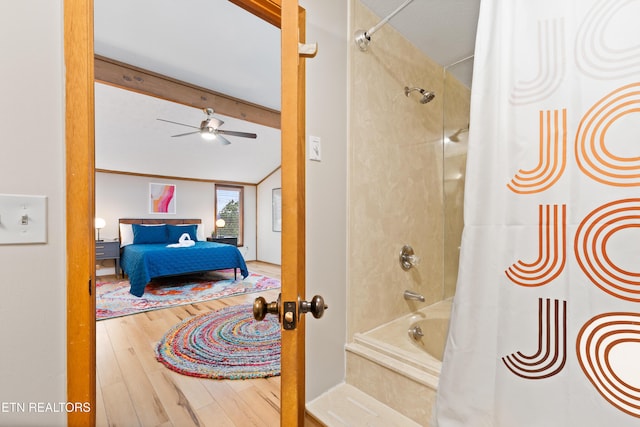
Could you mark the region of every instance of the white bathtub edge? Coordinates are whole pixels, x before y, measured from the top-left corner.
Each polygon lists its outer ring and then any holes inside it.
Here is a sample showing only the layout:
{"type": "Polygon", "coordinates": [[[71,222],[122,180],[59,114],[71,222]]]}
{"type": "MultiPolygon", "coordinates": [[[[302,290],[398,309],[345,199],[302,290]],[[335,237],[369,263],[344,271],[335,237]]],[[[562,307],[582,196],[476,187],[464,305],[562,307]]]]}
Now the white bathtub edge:
{"type": "Polygon", "coordinates": [[[422,370],[405,363],[399,362],[397,358],[393,358],[360,344],[351,342],[345,345],[345,350],[365,358],[381,366],[397,373],[407,378],[432,389],[437,392],[438,382],[438,377],[422,370]]]}
{"type": "Polygon", "coordinates": [[[315,418],[329,427],[338,426],[342,427],[353,425],[384,425],[390,427],[421,427],[416,422],[353,386],[345,383],[341,383],[321,395],[306,405],[307,411],[315,418]]]}
{"type": "Polygon", "coordinates": [[[407,351],[384,341],[372,338],[366,334],[355,333],[353,343],[361,345],[379,353],[383,354],[420,370],[429,372],[433,375],[438,376],[441,368],[441,362],[432,357],[430,354],[423,352],[416,353],[416,351],[407,351]]]}

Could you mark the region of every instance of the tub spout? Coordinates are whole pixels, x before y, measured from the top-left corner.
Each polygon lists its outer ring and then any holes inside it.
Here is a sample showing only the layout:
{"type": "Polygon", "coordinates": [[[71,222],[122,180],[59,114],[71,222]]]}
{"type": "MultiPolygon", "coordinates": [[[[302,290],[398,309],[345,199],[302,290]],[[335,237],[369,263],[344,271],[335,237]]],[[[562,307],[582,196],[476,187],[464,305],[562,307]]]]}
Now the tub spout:
{"type": "Polygon", "coordinates": [[[414,300],[422,302],[425,302],[425,297],[422,295],[410,290],[405,290],[403,295],[405,300],[414,300]]]}

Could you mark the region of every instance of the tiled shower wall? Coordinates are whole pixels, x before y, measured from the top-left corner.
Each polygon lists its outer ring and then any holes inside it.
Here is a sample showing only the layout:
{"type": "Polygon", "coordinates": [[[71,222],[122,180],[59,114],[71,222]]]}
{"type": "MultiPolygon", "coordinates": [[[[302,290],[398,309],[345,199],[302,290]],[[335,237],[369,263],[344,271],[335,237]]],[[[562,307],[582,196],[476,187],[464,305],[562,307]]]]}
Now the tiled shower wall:
{"type": "MultiPolygon", "coordinates": [[[[444,281],[444,271],[457,271],[457,249],[460,241],[442,244],[457,233],[462,223],[451,225],[449,220],[445,223],[445,200],[443,176],[448,169],[443,162],[443,106],[448,116],[445,132],[460,122],[465,126],[468,122],[468,89],[445,73],[442,67],[420,52],[389,25],[385,25],[375,35],[367,52],[361,52],[353,42],[350,51],[350,93],[349,208],[348,240],[349,248],[348,273],[348,340],[357,332],[363,332],[425,305],[436,302],[454,293],[455,280],[444,281]],[[420,259],[419,266],[406,272],[399,265],[399,253],[404,244],[411,245],[420,259]],[[436,93],[436,98],[428,104],[420,104],[417,92],[405,97],[404,86],[417,86],[436,93]],[[425,295],[426,303],[407,302],[402,298],[405,288],[425,295]],[[445,258],[445,254],[455,253],[455,266],[445,258]],[[445,84],[448,98],[445,102],[445,84]]],[[[357,0],[352,0],[351,33],[358,29],[368,29],[381,20],[357,0]]],[[[447,210],[456,206],[447,198],[447,210]]]]}

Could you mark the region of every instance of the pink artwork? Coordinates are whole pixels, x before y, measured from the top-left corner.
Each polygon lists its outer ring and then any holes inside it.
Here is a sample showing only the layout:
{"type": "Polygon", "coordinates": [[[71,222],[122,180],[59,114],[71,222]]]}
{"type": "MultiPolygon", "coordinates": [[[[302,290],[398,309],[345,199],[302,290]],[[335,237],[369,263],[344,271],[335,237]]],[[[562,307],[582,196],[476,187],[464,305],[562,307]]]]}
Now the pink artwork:
{"type": "Polygon", "coordinates": [[[175,198],[175,185],[167,184],[150,183],[149,192],[150,203],[149,208],[150,213],[165,213],[174,214],[176,213],[175,198]]]}

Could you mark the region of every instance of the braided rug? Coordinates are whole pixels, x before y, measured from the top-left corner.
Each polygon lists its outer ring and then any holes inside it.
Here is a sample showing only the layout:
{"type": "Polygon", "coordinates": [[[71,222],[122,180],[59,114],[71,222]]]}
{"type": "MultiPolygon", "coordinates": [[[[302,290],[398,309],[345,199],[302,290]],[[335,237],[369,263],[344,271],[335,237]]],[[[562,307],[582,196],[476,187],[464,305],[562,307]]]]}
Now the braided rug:
{"type": "Polygon", "coordinates": [[[251,304],[226,307],[217,311],[189,318],[176,325],[164,335],[156,347],[156,358],[170,369],[185,375],[204,378],[223,379],[240,379],[269,377],[280,375],[280,354],[281,350],[280,329],[276,316],[268,316],[262,321],[256,321],[253,317],[251,304]]]}

